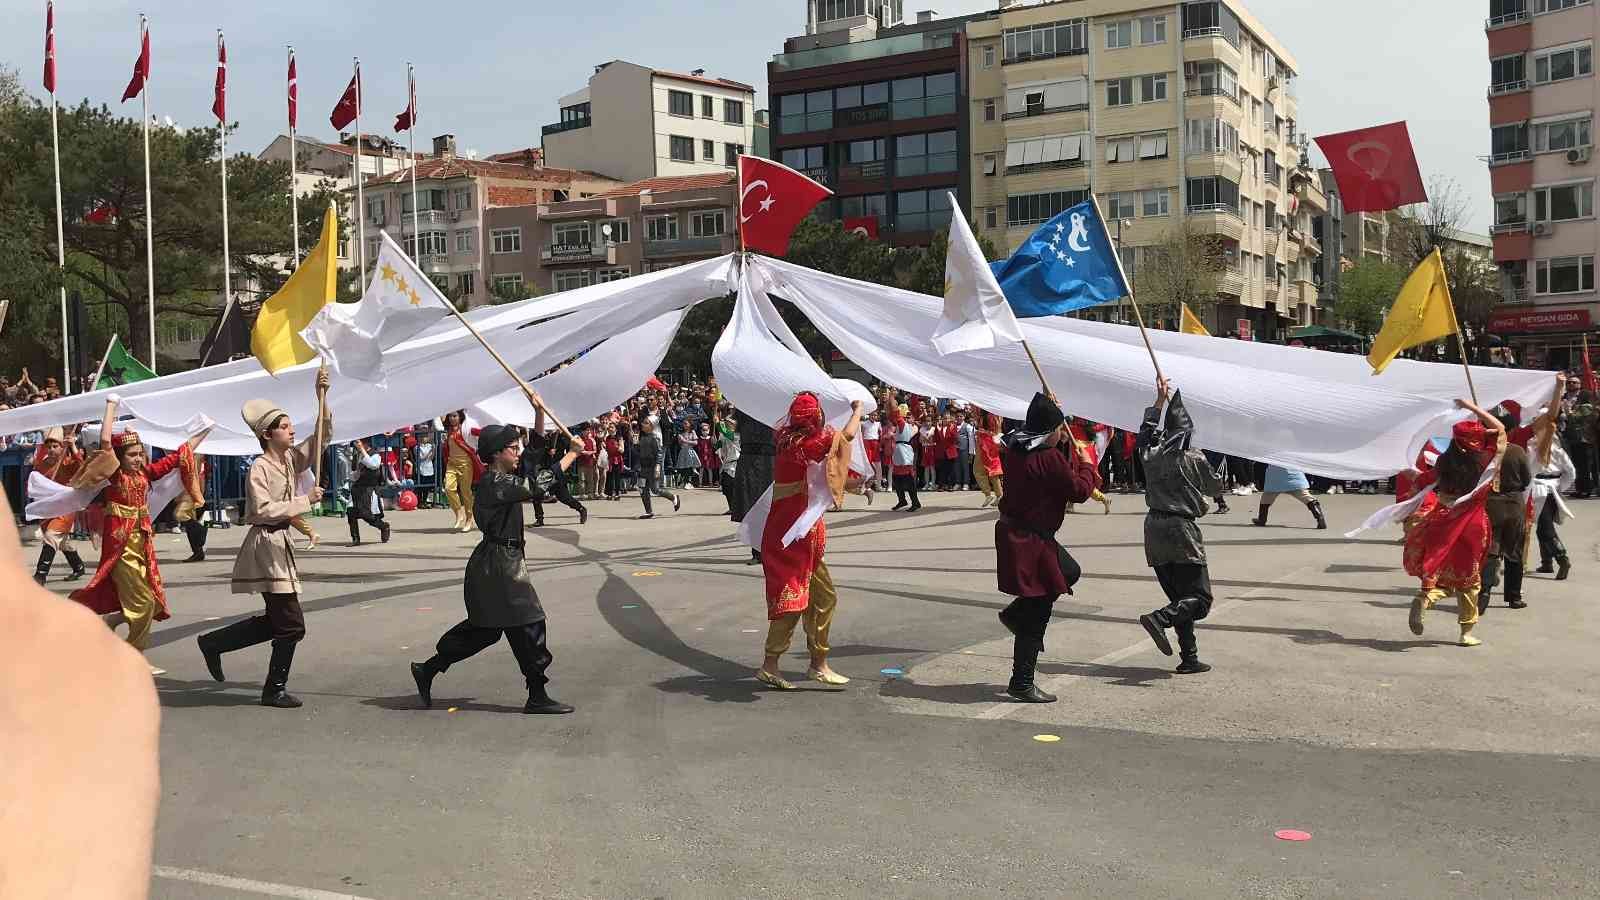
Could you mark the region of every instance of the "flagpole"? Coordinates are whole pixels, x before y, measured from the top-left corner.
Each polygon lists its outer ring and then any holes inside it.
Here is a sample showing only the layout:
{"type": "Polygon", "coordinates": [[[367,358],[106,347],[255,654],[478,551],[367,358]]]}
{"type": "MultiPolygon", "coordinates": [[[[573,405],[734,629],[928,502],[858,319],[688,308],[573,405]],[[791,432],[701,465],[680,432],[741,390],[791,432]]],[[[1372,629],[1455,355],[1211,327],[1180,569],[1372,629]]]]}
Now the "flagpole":
{"type": "Polygon", "coordinates": [[[354,70],[356,86],[355,99],[355,123],[356,127],[354,160],[358,217],[358,245],[357,249],[360,284],[364,295],[366,289],[365,250],[365,212],[363,194],[363,186],[364,176],[361,169],[361,92],[359,58],[354,58],[354,70]]]}
{"type": "Polygon", "coordinates": [[[1444,282],[1452,324],[1457,340],[1458,348],[1471,398],[1474,404],[1478,404],[1478,397],[1469,364],[1464,339],[1458,318],[1454,307],[1453,296],[1449,289],[1448,275],[1445,271],[1440,251],[1436,245],[1432,255],[1439,258],[1439,264],[1438,269],[1440,277],[1444,282]]]}
{"type": "MultiPolygon", "coordinates": [[[[416,160],[414,149],[415,122],[411,121],[407,130],[408,138],[408,150],[410,169],[413,228],[413,261],[420,265],[421,249],[417,187],[416,160]]],[[[408,108],[414,119],[415,93],[413,65],[408,62],[408,108]]]]}
{"type": "MultiPolygon", "coordinates": [[[[59,154],[59,142],[57,120],[57,104],[53,75],[50,88],[51,110],[52,144],[55,181],[55,196],[57,220],[58,267],[62,276],[60,288],[63,364],[63,393],[73,394],[71,374],[69,339],[68,302],[64,279],[65,271],[64,221],[59,154]]],[[[52,8],[51,43],[53,54],[53,12],[52,8]]]]}
{"type": "MultiPolygon", "coordinates": [[[[298,226],[297,169],[296,130],[296,117],[291,114],[289,126],[291,157],[291,175],[290,196],[293,236],[293,263],[291,271],[298,266],[300,257],[298,226]]],[[[294,69],[294,48],[288,44],[288,55],[290,70],[294,69]]],[[[291,86],[297,95],[297,79],[291,86]]]]}
{"type": "Polygon", "coordinates": [[[99,380],[102,375],[112,349],[117,343],[119,335],[114,333],[105,351],[95,372],[94,378],[89,389],[93,390],[97,389],[99,380]]]}
{"type": "MultiPolygon", "coordinates": [[[[1163,380],[1163,374],[1152,345],[1132,286],[1127,278],[1120,255],[1120,246],[1113,251],[1112,255],[1115,260],[1121,281],[1128,291],[1127,295],[1134,312],[1137,325],[1152,362],[1158,381],[1163,380]]],[[[1103,232],[1105,220],[1097,197],[1091,190],[1090,199],[1094,206],[1103,232]]]]}
{"type": "MultiPolygon", "coordinates": [[[[519,376],[507,362],[461,312],[446,299],[443,304],[451,313],[478,341],[493,358],[530,398],[533,393],[531,386],[519,376]]],[[[573,436],[547,406],[536,404],[564,436],[571,440],[576,440],[573,436]]]]}
{"type": "MultiPolygon", "coordinates": [[[[227,124],[224,118],[219,124],[221,180],[221,199],[223,250],[224,298],[225,302],[223,316],[225,322],[233,301],[231,290],[231,262],[228,217],[226,129],[227,124]]],[[[219,54],[219,64],[225,68],[225,63],[220,61],[224,45],[223,31],[219,28],[217,34],[219,54]]],[[[221,323],[220,321],[216,340],[222,339],[221,323]]]]}
{"type": "MultiPolygon", "coordinates": [[[[150,367],[152,373],[158,373],[156,353],[154,276],[153,271],[153,215],[150,164],[149,124],[150,120],[149,103],[151,75],[147,68],[141,92],[143,127],[143,141],[144,159],[147,269],[147,308],[149,333],[150,367]]],[[[141,12],[141,47],[148,30],[148,18],[141,12]]]]}

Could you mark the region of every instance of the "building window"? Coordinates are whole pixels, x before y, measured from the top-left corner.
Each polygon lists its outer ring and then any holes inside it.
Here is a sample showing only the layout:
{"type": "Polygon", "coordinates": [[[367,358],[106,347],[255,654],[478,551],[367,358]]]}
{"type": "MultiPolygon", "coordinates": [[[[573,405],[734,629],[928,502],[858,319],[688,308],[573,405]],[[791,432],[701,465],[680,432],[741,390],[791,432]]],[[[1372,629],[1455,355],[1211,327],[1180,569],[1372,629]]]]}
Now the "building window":
{"type": "Polygon", "coordinates": [[[629,243],[631,226],[630,221],[626,219],[613,219],[602,223],[601,233],[609,243],[622,244],[629,243]],[[609,233],[605,232],[605,227],[609,227],[609,233]]]}
{"type": "Polygon", "coordinates": [[[653,216],[646,220],[647,230],[647,241],[658,241],[677,240],[679,236],[678,220],[675,215],[653,216]]]}
{"type": "Polygon", "coordinates": [[[1589,292],[1594,290],[1594,257],[1590,256],[1566,257],[1537,260],[1535,293],[1541,295],[1589,292]]]}
{"type": "Polygon", "coordinates": [[[1537,188],[1533,191],[1535,203],[1535,220],[1541,222],[1556,222],[1594,217],[1593,181],[1581,183],[1537,188]]]}
{"type": "Polygon", "coordinates": [[[986,69],[993,68],[996,60],[996,48],[992,45],[982,47],[982,67],[986,69]]]}
{"type": "Polygon", "coordinates": [[[1221,119],[1186,120],[1186,149],[1188,153],[1200,155],[1220,153],[1235,156],[1239,155],[1239,138],[1237,130],[1225,120],[1221,119]]]}
{"type": "Polygon", "coordinates": [[[1106,105],[1112,107],[1130,105],[1135,102],[1133,93],[1134,79],[1130,78],[1123,78],[1105,81],[1106,93],[1106,105]]]}
{"type": "Polygon", "coordinates": [[[492,254],[514,253],[521,252],[521,241],[522,231],[520,227],[491,230],[492,254]]]}
{"type": "Polygon", "coordinates": [[[348,236],[341,236],[338,240],[337,256],[341,259],[350,259],[349,240],[348,236]]]}
{"type": "Polygon", "coordinates": [[[458,211],[468,210],[472,208],[472,189],[468,188],[459,188],[451,190],[451,209],[458,211]]]}
{"type": "Polygon", "coordinates": [[[724,145],[725,153],[725,166],[732,168],[737,168],[739,157],[745,153],[745,146],[741,144],[728,143],[724,145]]]}
{"type": "Polygon", "coordinates": [[[1139,159],[1158,159],[1168,157],[1169,145],[1168,135],[1164,132],[1150,135],[1140,135],[1139,140],[1139,159]]]}
{"type": "Polygon", "coordinates": [[[1130,137],[1110,138],[1106,140],[1106,163],[1130,162],[1135,160],[1136,138],[1130,137]]]}
{"type": "Polygon", "coordinates": [[[1138,19],[1140,41],[1141,45],[1161,44],[1166,42],[1166,34],[1167,18],[1162,14],[1161,16],[1146,16],[1138,19]]]}
{"type": "Polygon", "coordinates": [[[564,271],[556,271],[554,279],[554,289],[558,292],[583,288],[589,286],[592,282],[592,272],[588,270],[568,270],[564,271]]]}
{"type": "Polygon", "coordinates": [[[1009,196],[1007,200],[1007,218],[1008,226],[1035,224],[1045,222],[1067,209],[1089,199],[1089,192],[1085,189],[1009,196]]]}
{"type": "Polygon", "coordinates": [[[788,167],[805,174],[814,180],[824,183],[828,180],[826,145],[815,146],[786,149],[781,152],[781,162],[788,167]]]}
{"type": "Polygon", "coordinates": [[[940,172],[953,172],[957,170],[957,134],[954,130],[927,134],[903,135],[895,138],[895,173],[898,178],[940,172]]]}
{"type": "MultiPolygon", "coordinates": [[[[1532,128],[1533,152],[1561,151],[1591,145],[1591,125],[1592,117],[1586,117],[1534,124],[1532,128]]],[[[1526,135],[1526,126],[1513,126],[1524,129],[1526,135]]]]}
{"type": "Polygon", "coordinates": [[[1086,143],[1093,140],[1086,135],[1060,135],[1014,141],[1007,143],[1006,168],[1008,174],[1055,168],[1067,168],[1085,165],[1083,149],[1086,143]]]}
{"type": "Polygon", "coordinates": [[[897,79],[891,84],[892,102],[891,114],[893,119],[902,120],[954,114],[956,110],[957,85],[955,72],[897,79]]]}
{"type": "Polygon", "coordinates": [[[1216,61],[1200,61],[1185,64],[1185,94],[1196,96],[1206,96],[1219,95],[1238,101],[1239,97],[1239,87],[1237,73],[1226,64],[1216,61]]]}
{"type": "Polygon", "coordinates": [[[385,198],[380,196],[366,199],[367,214],[367,218],[369,222],[380,225],[384,222],[385,214],[386,210],[385,205],[385,198]]]}
{"type": "Polygon", "coordinates": [[[992,176],[996,174],[997,170],[997,154],[985,154],[983,157],[983,174],[986,176],[992,176]]]}
{"type": "Polygon", "coordinates": [[[455,251],[458,253],[469,253],[473,251],[473,232],[464,230],[455,232],[455,251]]]}
{"type": "Polygon", "coordinates": [[[669,114],[674,116],[693,117],[694,113],[693,96],[690,92],[669,90],[668,95],[669,114]]]}
{"type": "Polygon", "coordinates": [[[1491,93],[1499,93],[1526,89],[1525,55],[1520,54],[1491,59],[1491,93]]]}
{"type": "Polygon", "coordinates": [[[716,158],[716,142],[713,140],[702,140],[702,160],[707,161],[714,162],[716,158]]]}
{"type": "Polygon", "coordinates": [[[1570,46],[1554,50],[1543,51],[1534,55],[1535,83],[1543,84],[1592,75],[1592,46],[1588,44],[1578,46],[1570,46]]]}
{"type": "Polygon", "coordinates": [[[524,283],[524,277],[522,273],[513,273],[509,274],[497,274],[493,276],[492,284],[497,293],[514,294],[522,294],[524,283]]]}
{"type": "Polygon", "coordinates": [[[670,158],[675,161],[694,162],[695,158],[694,140],[688,137],[676,136],[670,136],[670,158]]]}
{"type": "MultiPolygon", "coordinates": [[[[448,233],[440,231],[428,231],[420,233],[420,254],[425,255],[444,255],[448,253],[448,233]]],[[[412,239],[409,235],[406,240],[408,250],[412,243],[412,239]]]]}
{"type": "Polygon", "coordinates": [[[588,247],[592,242],[592,228],[590,223],[586,222],[560,223],[554,225],[552,233],[552,241],[555,245],[588,247]]]}
{"type": "Polygon", "coordinates": [[[779,132],[785,134],[796,134],[830,129],[833,125],[834,93],[831,89],[784,95],[779,97],[779,132]]]}
{"type": "Polygon", "coordinates": [[[1491,128],[1491,162],[1504,162],[1528,157],[1529,148],[1529,127],[1525,122],[1491,128]]]}
{"type": "Polygon", "coordinates": [[[1107,50],[1131,47],[1133,25],[1133,21],[1122,21],[1105,24],[1107,50]]]}
{"type": "Polygon", "coordinates": [[[704,94],[701,98],[701,116],[704,118],[713,118],[715,114],[715,98],[704,94]]]}
{"type": "Polygon", "coordinates": [[[1032,26],[1005,30],[1003,35],[1004,49],[1004,61],[1008,63],[1087,53],[1087,19],[1077,18],[1032,26]]]}
{"type": "Polygon", "coordinates": [[[1170,214],[1170,190],[1164,189],[1146,190],[1140,192],[1140,197],[1143,215],[1149,217],[1166,216],[1170,214]]]}
{"type": "Polygon", "coordinates": [[[616,268],[607,268],[599,269],[596,274],[595,283],[602,284],[620,280],[627,278],[630,274],[630,267],[618,267],[616,268]]]}
{"type": "Polygon", "coordinates": [[[1141,87],[1141,102],[1150,102],[1168,100],[1168,77],[1166,73],[1143,76],[1140,79],[1141,87]]]}
{"type": "Polygon", "coordinates": [[[1042,115],[1067,110],[1088,108],[1088,80],[1081,78],[1073,78],[1060,81],[1022,88],[1009,89],[1006,94],[1005,118],[1042,115]]]}
{"type": "Polygon", "coordinates": [[[1536,0],[1535,12],[1540,13],[1554,12],[1588,4],[1591,0],[1536,0]]]}
{"type": "MultiPolygon", "coordinates": [[[[1237,19],[1226,3],[1216,0],[1208,0],[1208,2],[1186,2],[1181,6],[1183,38],[1220,36],[1237,49],[1240,45],[1240,27],[1237,19]]],[[[1269,77],[1272,71],[1268,67],[1266,73],[1269,77]]]]}
{"type": "Polygon", "coordinates": [[[720,210],[690,213],[691,237],[715,237],[723,235],[726,231],[725,222],[725,212],[720,210]]]}
{"type": "Polygon", "coordinates": [[[376,260],[381,246],[381,240],[374,239],[366,241],[367,251],[367,258],[370,260],[376,260]]]}
{"type": "Polygon", "coordinates": [[[743,102],[724,98],[723,105],[723,121],[728,124],[744,124],[745,119],[744,106],[743,102]]]}
{"type": "Polygon", "coordinates": [[[1187,206],[1190,212],[1206,212],[1224,210],[1239,213],[1239,186],[1223,176],[1209,176],[1205,177],[1187,179],[1187,206]]]}
{"type": "Polygon", "coordinates": [[[458,280],[459,291],[462,296],[470,296],[474,294],[475,290],[475,274],[471,272],[459,273],[458,280]]]}
{"type": "Polygon", "coordinates": [[[983,101],[983,121],[988,122],[992,122],[996,120],[997,116],[997,102],[993,99],[987,99],[983,101]]]}
{"type": "Polygon", "coordinates": [[[896,230],[900,232],[913,232],[930,231],[948,227],[952,214],[948,189],[941,188],[930,190],[903,191],[896,194],[896,230]]]}
{"type": "Polygon", "coordinates": [[[1107,218],[1113,222],[1123,219],[1132,219],[1136,214],[1136,196],[1134,192],[1113,192],[1105,195],[1107,218]]]}
{"type": "Polygon", "coordinates": [[[887,216],[887,199],[885,194],[873,194],[841,198],[841,217],[846,218],[859,218],[870,217],[877,218],[881,223],[887,216]]]}
{"type": "Polygon", "coordinates": [[[993,230],[998,227],[998,208],[994,207],[989,207],[985,209],[985,229],[993,230]]]}
{"type": "MultiPolygon", "coordinates": [[[[416,192],[416,203],[419,211],[446,211],[446,191],[439,189],[424,189],[416,192]]],[[[411,192],[402,192],[400,196],[403,214],[410,214],[413,206],[411,192]]]]}

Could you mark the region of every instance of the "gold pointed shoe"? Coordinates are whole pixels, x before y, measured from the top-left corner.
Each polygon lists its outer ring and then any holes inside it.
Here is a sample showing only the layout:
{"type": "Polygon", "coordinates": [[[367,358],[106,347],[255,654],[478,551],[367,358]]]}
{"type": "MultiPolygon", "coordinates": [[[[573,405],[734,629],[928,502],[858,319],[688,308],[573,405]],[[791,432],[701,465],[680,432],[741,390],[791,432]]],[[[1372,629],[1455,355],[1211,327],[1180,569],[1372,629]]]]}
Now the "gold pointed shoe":
{"type": "Polygon", "coordinates": [[[796,690],[795,685],[780,676],[762,669],[758,669],[756,675],[758,681],[776,690],[783,691],[791,691],[796,690]]]}
{"type": "Polygon", "coordinates": [[[1468,647],[1478,646],[1482,644],[1482,641],[1471,634],[1473,626],[1467,625],[1461,627],[1461,632],[1458,644],[1459,646],[1468,647]]]}
{"type": "Polygon", "coordinates": [[[848,684],[850,679],[831,670],[824,671],[816,668],[808,668],[807,674],[809,678],[825,685],[840,686],[848,684]]]}

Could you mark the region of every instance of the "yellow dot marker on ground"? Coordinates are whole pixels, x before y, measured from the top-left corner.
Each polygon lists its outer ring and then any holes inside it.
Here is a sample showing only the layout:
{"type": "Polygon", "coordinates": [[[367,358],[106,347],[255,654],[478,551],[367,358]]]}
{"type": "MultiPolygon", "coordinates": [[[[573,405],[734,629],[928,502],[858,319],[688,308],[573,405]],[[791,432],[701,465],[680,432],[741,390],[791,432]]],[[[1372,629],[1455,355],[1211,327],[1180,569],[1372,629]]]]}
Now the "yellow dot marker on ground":
{"type": "Polygon", "coordinates": [[[454,713],[458,712],[459,707],[451,707],[446,711],[449,713],[454,713]]]}
{"type": "Polygon", "coordinates": [[[636,577],[654,577],[662,575],[661,571],[649,570],[641,570],[639,571],[635,571],[631,574],[636,577]]]}
{"type": "Polygon", "coordinates": [[[1062,739],[1059,735],[1051,734],[1039,734],[1033,736],[1033,740],[1043,743],[1051,743],[1058,742],[1062,739]]]}

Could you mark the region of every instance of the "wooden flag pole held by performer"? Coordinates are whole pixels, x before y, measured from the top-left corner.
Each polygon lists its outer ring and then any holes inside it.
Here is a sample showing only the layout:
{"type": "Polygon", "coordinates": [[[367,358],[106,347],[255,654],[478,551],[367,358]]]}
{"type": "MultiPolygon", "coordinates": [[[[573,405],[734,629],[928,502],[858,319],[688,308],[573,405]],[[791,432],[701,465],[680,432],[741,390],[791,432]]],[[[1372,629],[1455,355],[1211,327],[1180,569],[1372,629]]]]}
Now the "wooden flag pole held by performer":
{"type": "MultiPolygon", "coordinates": [[[[1122,283],[1127,287],[1127,295],[1134,312],[1137,325],[1144,343],[1149,354],[1158,380],[1164,377],[1149,337],[1133,288],[1127,278],[1120,255],[1120,248],[1113,254],[1122,283]]],[[[1091,191],[1090,198],[1095,206],[1096,212],[1103,227],[1105,220],[1097,196],[1091,191]]]]}
{"type": "Polygon", "coordinates": [[[316,484],[320,486],[323,467],[323,461],[326,455],[324,425],[327,412],[327,389],[323,384],[323,379],[328,369],[327,364],[324,359],[320,364],[316,391],[317,401],[317,416],[315,428],[317,454],[314,463],[314,476],[316,484]]]}
{"type": "MultiPolygon", "coordinates": [[[[458,321],[470,332],[503,369],[531,399],[534,393],[532,387],[517,374],[504,359],[471,323],[453,304],[446,302],[445,304],[458,321]]],[[[537,404],[561,433],[571,441],[576,441],[576,439],[546,405],[537,404]]]]}

